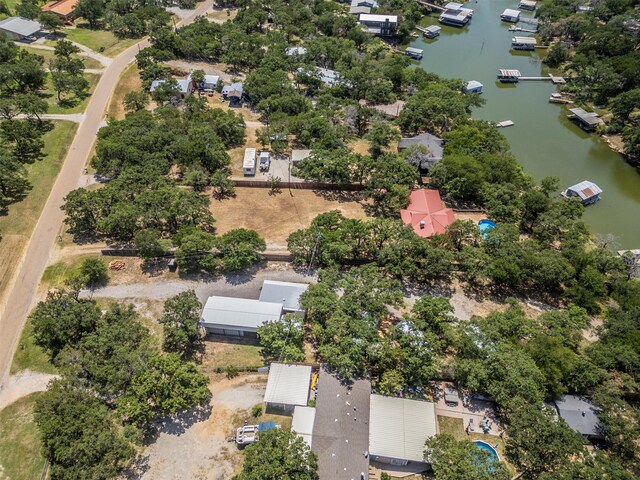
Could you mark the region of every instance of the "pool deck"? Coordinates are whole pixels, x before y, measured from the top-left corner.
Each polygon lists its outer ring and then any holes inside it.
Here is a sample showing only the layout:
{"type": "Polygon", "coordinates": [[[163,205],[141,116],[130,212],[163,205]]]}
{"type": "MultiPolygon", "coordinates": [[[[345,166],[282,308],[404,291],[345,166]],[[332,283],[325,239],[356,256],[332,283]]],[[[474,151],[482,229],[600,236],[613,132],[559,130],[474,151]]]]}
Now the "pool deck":
{"type": "Polygon", "coordinates": [[[491,435],[499,436],[502,430],[502,428],[497,419],[492,402],[466,398],[461,395],[461,399],[457,406],[451,406],[446,404],[444,398],[444,387],[453,387],[453,385],[443,382],[438,387],[438,394],[435,407],[436,415],[457,418],[462,418],[464,429],[468,426],[473,419],[473,426],[470,431],[480,434],[484,434],[480,424],[484,418],[488,418],[491,424],[490,430],[486,434],[491,435]]]}

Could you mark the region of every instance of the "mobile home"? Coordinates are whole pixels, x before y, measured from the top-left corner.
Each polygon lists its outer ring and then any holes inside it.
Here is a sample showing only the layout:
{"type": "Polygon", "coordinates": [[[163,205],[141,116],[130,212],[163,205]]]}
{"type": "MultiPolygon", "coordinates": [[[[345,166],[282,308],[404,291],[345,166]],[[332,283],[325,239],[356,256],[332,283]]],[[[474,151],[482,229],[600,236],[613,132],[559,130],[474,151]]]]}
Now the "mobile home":
{"type": "Polygon", "coordinates": [[[256,148],[246,148],[245,151],[243,163],[243,176],[255,176],[256,160],[256,148]]]}

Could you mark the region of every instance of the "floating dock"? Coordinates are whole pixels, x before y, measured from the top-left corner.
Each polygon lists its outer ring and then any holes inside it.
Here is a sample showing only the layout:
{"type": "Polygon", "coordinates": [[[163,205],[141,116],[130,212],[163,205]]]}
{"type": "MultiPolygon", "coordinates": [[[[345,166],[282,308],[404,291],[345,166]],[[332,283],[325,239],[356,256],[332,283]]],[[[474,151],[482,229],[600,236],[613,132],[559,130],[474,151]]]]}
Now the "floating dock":
{"type": "Polygon", "coordinates": [[[514,122],[510,120],[507,120],[499,122],[495,125],[497,126],[495,127],[502,128],[513,126],[514,126],[514,122]]]}
{"type": "Polygon", "coordinates": [[[519,79],[521,81],[551,81],[555,84],[566,84],[566,81],[564,77],[560,77],[550,74],[547,76],[532,76],[528,77],[524,76],[520,76],[519,79]]]}
{"type": "Polygon", "coordinates": [[[513,31],[529,33],[537,33],[537,30],[532,29],[528,29],[512,25],[513,26],[509,27],[509,31],[513,31]]]}

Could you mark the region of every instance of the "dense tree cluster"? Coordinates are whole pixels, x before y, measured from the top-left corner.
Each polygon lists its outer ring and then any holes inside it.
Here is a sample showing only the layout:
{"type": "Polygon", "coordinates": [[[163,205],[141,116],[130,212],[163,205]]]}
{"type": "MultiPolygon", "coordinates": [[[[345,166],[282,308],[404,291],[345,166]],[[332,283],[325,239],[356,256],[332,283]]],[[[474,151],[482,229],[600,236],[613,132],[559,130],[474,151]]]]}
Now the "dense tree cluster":
{"type": "Polygon", "coordinates": [[[570,0],[560,2],[545,0],[537,11],[543,26],[541,33],[543,38],[554,41],[546,62],[553,67],[561,66],[574,77],[573,82],[563,89],[576,95],[579,100],[599,106],[608,106],[614,115],[607,128],[610,133],[618,133],[623,136],[626,155],[636,164],[640,163],[640,124],[637,113],[640,108],[640,55],[638,49],[640,38],[640,17],[636,2],[628,1],[607,0],[593,4],[589,11],[580,10],[581,2],[570,0]]]}
{"type": "Polygon", "coordinates": [[[50,123],[42,121],[40,115],[46,113],[48,108],[47,103],[39,94],[46,84],[46,74],[43,57],[19,48],[8,36],[0,31],[0,214],[6,214],[8,206],[23,199],[31,187],[27,175],[26,166],[42,159],[44,143],[42,137],[51,127],[50,123]],[[25,119],[14,118],[19,114],[26,115],[25,119]]]}
{"type": "MultiPolygon", "coordinates": [[[[35,342],[44,349],[62,374],[37,401],[35,417],[40,429],[45,453],[51,464],[51,476],[56,479],[75,478],[113,478],[127,465],[134,453],[133,443],[151,429],[153,420],[161,416],[175,414],[185,409],[206,403],[209,397],[207,378],[200,374],[193,363],[186,362],[176,353],[159,354],[149,330],[141,324],[132,306],[111,305],[103,314],[94,301],[79,299],[77,291],[55,291],[49,293],[47,299],[39,303],[30,316],[33,325],[35,342]]],[[[188,293],[167,301],[163,322],[172,334],[166,335],[165,344],[168,350],[184,352],[191,339],[177,340],[175,322],[189,323],[194,306],[184,305],[193,302],[188,293]]]]}

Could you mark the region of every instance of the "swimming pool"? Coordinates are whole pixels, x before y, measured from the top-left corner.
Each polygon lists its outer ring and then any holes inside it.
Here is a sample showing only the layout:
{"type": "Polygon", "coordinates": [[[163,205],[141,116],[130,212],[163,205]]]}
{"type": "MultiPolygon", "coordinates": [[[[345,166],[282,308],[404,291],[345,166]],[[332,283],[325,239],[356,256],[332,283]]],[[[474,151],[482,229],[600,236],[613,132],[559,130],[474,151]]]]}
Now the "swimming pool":
{"type": "Polygon", "coordinates": [[[492,459],[496,461],[500,461],[499,455],[497,451],[494,447],[487,443],[483,441],[479,440],[475,440],[474,442],[478,448],[479,448],[488,452],[489,452],[491,459],[492,459]]]}

